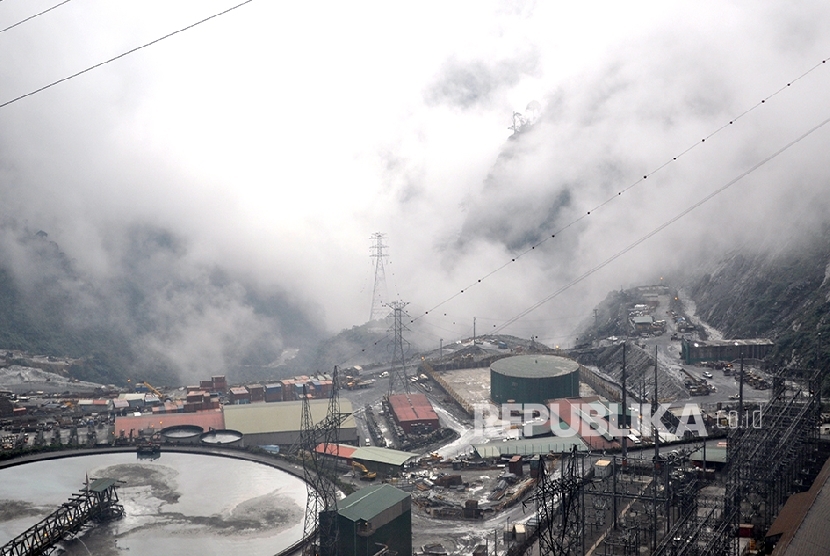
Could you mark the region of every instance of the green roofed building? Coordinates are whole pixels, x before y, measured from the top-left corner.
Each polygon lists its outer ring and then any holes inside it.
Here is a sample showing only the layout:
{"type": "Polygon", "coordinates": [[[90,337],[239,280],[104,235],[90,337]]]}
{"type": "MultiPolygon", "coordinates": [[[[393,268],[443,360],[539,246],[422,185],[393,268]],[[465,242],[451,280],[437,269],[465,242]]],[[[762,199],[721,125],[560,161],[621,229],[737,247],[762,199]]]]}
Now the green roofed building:
{"type": "MultiPolygon", "coordinates": [[[[338,523],[337,556],[372,556],[387,546],[390,553],[395,553],[399,556],[412,556],[411,495],[388,484],[381,484],[368,487],[354,493],[339,501],[337,515],[338,523]]],[[[335,516],[333,511],[320,513],[321,530],[329,530],[325,525],[335,516]]],[[[321,554],[321,556],[335,556],[335,554],[321,554]]]]}

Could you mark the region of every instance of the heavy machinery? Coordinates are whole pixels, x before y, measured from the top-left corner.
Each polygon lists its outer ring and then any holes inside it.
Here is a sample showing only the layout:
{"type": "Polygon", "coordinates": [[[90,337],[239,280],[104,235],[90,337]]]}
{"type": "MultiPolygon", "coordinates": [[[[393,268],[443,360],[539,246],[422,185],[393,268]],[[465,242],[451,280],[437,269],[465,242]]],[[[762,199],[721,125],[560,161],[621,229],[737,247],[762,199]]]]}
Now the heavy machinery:
{"type": "Polygon", "coordinates": [[[369,481],[375,480],[377,476],[376,472],[368,470],[364,465],[357,461],[353,461],[352,465],[353,469],[357,470],[360,474],[360,480],[369,481]]]}
{"type": "Polygon", "coordinates": [[[160,401],[164,401],[165,397],[163,393],[149,383],[145,381],[144,380],[141,384],[158,397],[160,401]]]}

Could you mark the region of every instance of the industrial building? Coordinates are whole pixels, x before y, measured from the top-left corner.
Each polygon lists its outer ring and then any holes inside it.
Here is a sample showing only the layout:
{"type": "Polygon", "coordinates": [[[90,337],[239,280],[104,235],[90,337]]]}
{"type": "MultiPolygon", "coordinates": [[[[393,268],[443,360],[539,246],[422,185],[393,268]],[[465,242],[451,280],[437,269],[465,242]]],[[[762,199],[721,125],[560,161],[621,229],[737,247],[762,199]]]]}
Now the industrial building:
{"type": "Polygon", "coordinates": [[[201,411],[192,413],[182,413],[148,414],[121,416],[115,418],[115,432],[119,437],[122,433],[127,437],[137,437],[140,431],[150,430],[157,431],[171,427],[184,426],[188,425],[198,427],[205,431],[212,429],[220,430],[225,428],[222,410],[201,411]]]}
{"type": "Polygon", "coordinates": [[[353,461],[359,462],[369,470],[384,476],[392,476],[400,474],[403,470],[404,464],[420,456],[415,453],[402,451],[380,447],[367,446],[359,447],[340,444],[336,445],[329,445],[319,444],[316,448],[317,453],[324,454],[335,458],[350,467],[353,461]]]}
{"type": "Polygon", "coordinates": [[[440,427],[438,417],[426,395],[418,393],[410,394],[397,394],[389,396],[388,400],[393,417],[399,426],[408,434],[415,433],[419,434],[432,432],[440,427]]]}
{"type": "Polygon", "coordinates": [[[693,364],[704,361],[735,361],[741,358],[759,360],[764,359],[775,343],[768,339],[741,339],[739,340],[683,340],[681,348],[681,357],[685,364],[693,364]]]}
{"type": "Polygon", "coordinates": [[[579,395],[579,364],[575,361],[563,357],[551,355],[522,355],[496,360],[490,366],[490,398],[496,403],[537,403],[542,404],[549,399],[575,397],[579,395]]]}
{"type": "Polygon", "coordinates": [[[765,545],[774,546],[773,555],[824,554],[830,553],[830,530],[827,526],[827,517],[830,513],[830,460],[827,460],[809,491],[792,494],[765,535],[765,545]]]}
{"type": "MultiPolygon", "coordinates": [[[[358,491],[339,501],[336,516],[338,523],[338,530],[336,552],[328,554],[321,551],[322,556],[372,556],[385,548],[399,556],[409,556],[413,554],[412,543],[411,495],[388,484],[381,484],[368,487],[358,491]]],[[[323,524],[336,517],[334,511],[320,512],[321,529],[326,530],[323,524]]]]}
{"type": "MultiPolygon", "coordinates": [[[[303,401],[230,405],[224,407],[224,428],[241,432],[244,436],[243,446],[276,445],[292,445],[299,439],[300,433],[303,401]]],[[[357,443],[356,425],[353,416],[348,416],[339,429],[339,441],[346,443],[357,443]]],[[[328,399],[309,400],[312,420],[317,423],[325,419],[328,408],[328,399]]],[[[352,405],[347,399],[340,399],[340,408],[343,413],[352,413],[352,405]]]]}

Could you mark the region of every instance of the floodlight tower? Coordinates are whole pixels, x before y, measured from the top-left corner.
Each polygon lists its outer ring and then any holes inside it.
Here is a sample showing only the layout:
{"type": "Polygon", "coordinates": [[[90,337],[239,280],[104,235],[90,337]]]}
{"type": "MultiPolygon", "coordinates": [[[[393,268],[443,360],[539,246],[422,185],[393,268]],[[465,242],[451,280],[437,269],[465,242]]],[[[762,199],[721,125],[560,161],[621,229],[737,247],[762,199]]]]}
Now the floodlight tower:
{"type": "Polygon", "coordinates": [[[388,248],[383,242],[385,234],[377,232],[371,235],[373,242],[371,249],[371,257],[375,259],[375,270],[374,283],[370,316],[370,321],[380,320],[385,318],[388,314],[388,310],[386,309],[385,300],[388,296],[385,273],[384,259],[389,256],[384,250],[388,248]]]}

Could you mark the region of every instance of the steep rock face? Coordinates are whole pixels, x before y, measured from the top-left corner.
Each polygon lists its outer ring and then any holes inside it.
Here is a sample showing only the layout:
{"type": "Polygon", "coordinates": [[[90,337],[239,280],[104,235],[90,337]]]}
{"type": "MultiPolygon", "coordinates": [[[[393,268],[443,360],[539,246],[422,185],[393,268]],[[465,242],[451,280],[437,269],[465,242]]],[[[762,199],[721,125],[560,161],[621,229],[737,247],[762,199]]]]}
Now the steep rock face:
{"type": "MultiPolygon", "coordinates": [[[[654,359],[653,354],[640,347],[634,342],[629,342],[626,347],[625,361],[627,380],[627,390],[638,396],[640,392],[653,392],[654,386],[654,359]]],[[[578,356],[578,361],[583,364],[597,367],[603,374],[609,377],[618,385],[622,383],[623,347],[620,343],[587,351],[578,356]]],[[[673,400],[687,397],[688,393],[684,387],[683,382],[675,373],[667,370],[665,364],[658,364],[658,395],[661,400],[673,400]]]]}
{"type": "Polygon", "coordinates": [[[696,302],[698,317],[724,333],[727,338],[767,337],[777,342],[772,358],[775,363],[814,364],[819,345],[822,359],[830,352],[824,345],[830,343],[830,244],[830,229],[825,229],[822,233],[808,240],[774,252],[749,254],[736,252],[722,259],[704,274],[691,280],[686,293],[696,302]],[[826,339],[820,342],[819,332],[826,339]]]}

